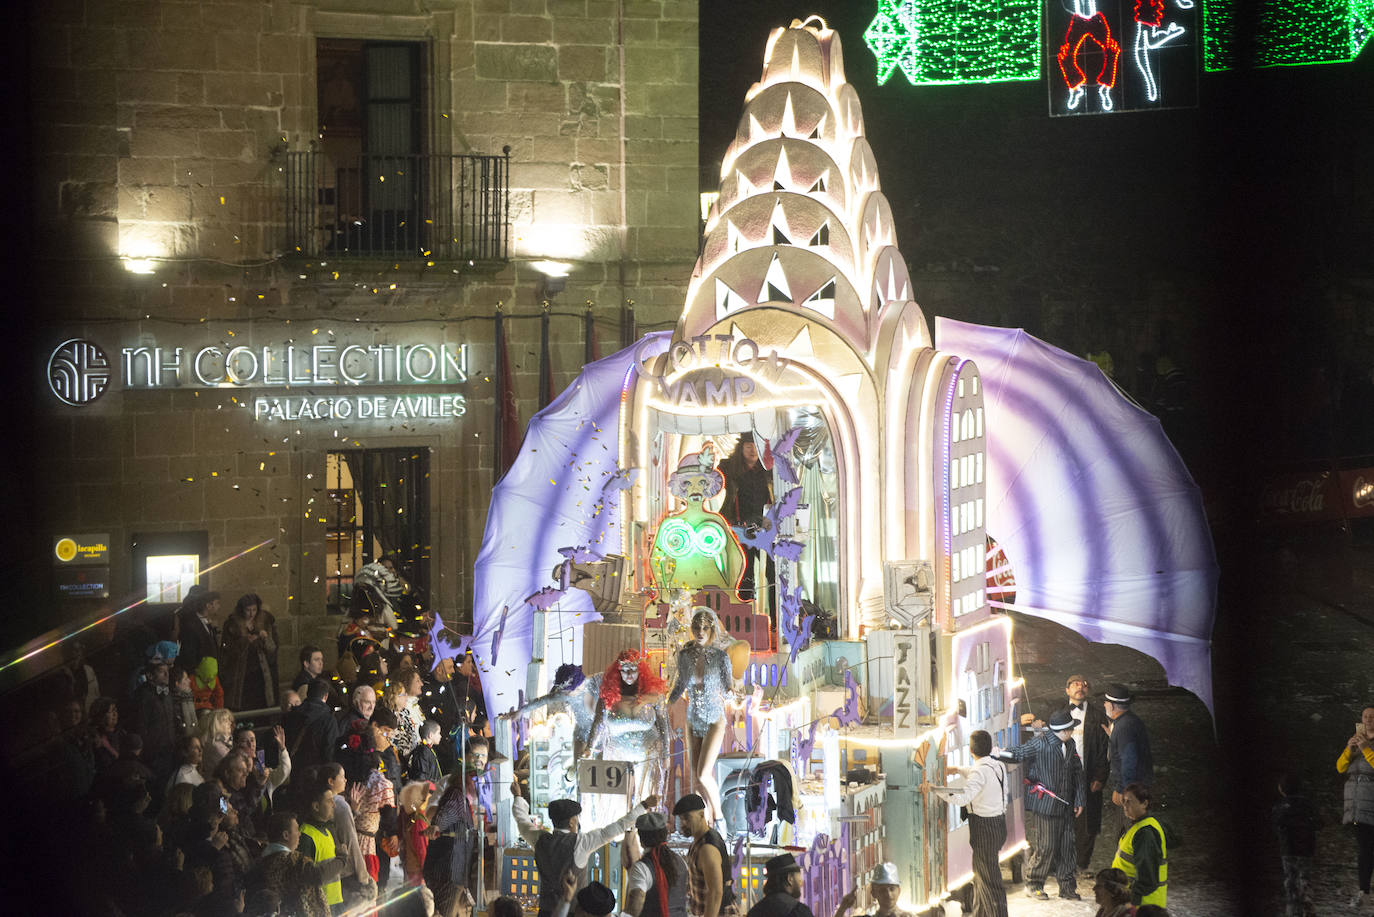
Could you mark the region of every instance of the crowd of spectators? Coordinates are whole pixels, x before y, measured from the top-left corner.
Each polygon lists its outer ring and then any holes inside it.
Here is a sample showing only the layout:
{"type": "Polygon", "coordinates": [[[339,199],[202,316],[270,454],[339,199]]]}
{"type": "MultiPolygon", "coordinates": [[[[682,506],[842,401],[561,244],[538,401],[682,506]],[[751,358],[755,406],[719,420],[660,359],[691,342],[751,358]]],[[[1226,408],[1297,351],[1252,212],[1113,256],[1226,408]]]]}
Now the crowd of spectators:
{"type": "MultiPolygon", "coordinates": [[[[10,726],[7,784],[16,797],[5,855],[53,911],[89,915],[329,915],[392,900],[385,913],[434,914],[436,885],[443,915],[458,914],[472,902],[450,878],[451,856],[425,867],[428,855],[455,847],[435,823],[436,805],[449,789],[474,787],[459,776],[459,749],[469,745],[486,753],[481,692],[471,660],[434,662],[421,629],[408,637],[389,623],[372,624],[369,607],[353,608],[331,666],[318,645],[299,648],[300,670],[282,686],[276,622],[258,594],[244,594],[224,616],[218,594],[196,587],[170,620],[143,622],[121,634],[124,664],[115,675],[102,665],[102,679],[78,646],[61,669],[42,676],[27,694],[40,700],[25,711],[24,726],[10,726]]],[[[461,792],[467,806],[477,805],[475,793],[461,792]]],[[[469,810],[464,825],[482,824],[469,810]]],[[[467,836],[457,846],[475,847],[467,836]]]]}

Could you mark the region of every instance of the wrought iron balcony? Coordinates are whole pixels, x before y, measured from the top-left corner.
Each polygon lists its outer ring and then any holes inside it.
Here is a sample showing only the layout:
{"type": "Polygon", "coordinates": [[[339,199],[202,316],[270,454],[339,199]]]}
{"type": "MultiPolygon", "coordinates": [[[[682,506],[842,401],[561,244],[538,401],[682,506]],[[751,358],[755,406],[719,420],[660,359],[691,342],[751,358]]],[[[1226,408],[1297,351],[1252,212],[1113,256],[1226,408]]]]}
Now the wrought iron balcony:
{"type": "Polygon", "coordinates": [[[418,258],[501,263],[509,257],[509,146],[499,155],[365,155],[344,160],[321,152],[287,153],[287,225],[290,249],[304,256],[418,258]]]}

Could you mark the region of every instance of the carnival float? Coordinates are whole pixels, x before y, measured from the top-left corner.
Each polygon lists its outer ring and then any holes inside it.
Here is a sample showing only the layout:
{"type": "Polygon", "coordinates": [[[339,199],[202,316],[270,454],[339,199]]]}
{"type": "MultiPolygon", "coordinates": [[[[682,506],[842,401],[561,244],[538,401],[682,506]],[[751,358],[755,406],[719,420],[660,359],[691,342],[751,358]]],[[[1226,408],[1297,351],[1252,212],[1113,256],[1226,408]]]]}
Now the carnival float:
{"type": "MultiPolygon", "coordinates": [[[[1129,403],[1093,366],[1017,332],[942,321],[939,347],[915,298],[854,89],[845,79],[839,36],[816,16],[770,34],[761,78],[748,92],[678,325],[593,364],[531,423],[518,459],[495,490],[476,572],[473,648],[490,711],[514,711],[496,723],[500,788],[525,771],[536,816],[555,798],[580,797],[588,825],[622,814],[636,797],[701,792],[734,853],[735,888],[748,899],[762,884],[762,862],[789,848],[806,870],[806,901],[816,914],[831,914],[840,898],[886,859],[900,865],[905,909],[930,911],[972,879],[966,823],[927,788],[966,760],[969,733],[986,729],[1000,747],[1016,744],[1022,687],[1012,660],[1012,611],[1049,617],[1095,640],[1128,644],[1161,659],[1170,678],[1210,701],[1209,644],[1216,570],[1195,486],[1153,419],[1129,403]]],[[[538,873],[511,820],[509,794],[495,793],[498,889],[531,900],[537,893],[538,873]]],[[[1021,793],[1011,791],[1005,859],[1025,848],[1021,793]]],[[[620,856],[608,850],[593,860],[593,875],[618,889],[620,856]]]]}

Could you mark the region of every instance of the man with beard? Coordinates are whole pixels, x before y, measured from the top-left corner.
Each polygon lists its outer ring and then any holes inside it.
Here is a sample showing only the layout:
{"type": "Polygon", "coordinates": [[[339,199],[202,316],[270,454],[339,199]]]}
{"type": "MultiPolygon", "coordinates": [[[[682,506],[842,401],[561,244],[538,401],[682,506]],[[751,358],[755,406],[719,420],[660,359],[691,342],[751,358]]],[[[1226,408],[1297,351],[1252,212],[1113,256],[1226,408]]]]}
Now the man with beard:
{"type": "Polygon", "coordinates": [[[764,897],[748,911],[747,917],[815,917],[809,907],[800,900],[803,886],[802,870],[790,853],[773,857],[765,863],[766,878],[764,886],[764,897]]]}

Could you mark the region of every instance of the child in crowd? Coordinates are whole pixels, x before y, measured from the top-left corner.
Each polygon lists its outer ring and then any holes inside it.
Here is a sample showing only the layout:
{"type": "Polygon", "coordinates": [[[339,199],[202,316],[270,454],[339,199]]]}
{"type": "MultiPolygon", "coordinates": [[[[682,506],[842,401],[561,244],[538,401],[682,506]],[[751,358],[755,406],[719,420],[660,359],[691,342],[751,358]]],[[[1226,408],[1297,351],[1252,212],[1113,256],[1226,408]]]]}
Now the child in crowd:
{"type": "Polygon", "coordinates": [[[405,779],[409,781],[428,781],[436,784],[442,780],[443,773],[433,747],[439,742],[441,735],[441,726],[436,720],[425,720],[419,730],[419,741],[407,760],[405,770],[405,779]]]}
{"type": "Polygon", "coordinates": [[[1315,913],[1309,882],[1311,866],[1315,854],[1316,830],[1319,823],[1319,814],[1311,800],[1303,794],[1300,780],[1295,774],[1285,773],[1279,781],[1278,788],[1282,798],[1273,808],[1271,817],[1278,835],[1283,877],[1284,897],[1287,917],[1310,917],[1315,913]]]}
{"type": "Polygon", "coordinates": [[[423,884],[423,869],[431,833],[428,811],[435,784],[427,781],[410,783],[402,788],[399,799],[402,846],[402,864],[406,881],[416,884],[423,884]]]}
{"type": "Polygon", "coordinates": [[[218,677],[218,662],[214,656],[204,656],[196,667],[195,675],[192,680],[192,693],[194,700],[194,705],[197,710],[223,709],[225,705],[223,688],[218,677]]]}

